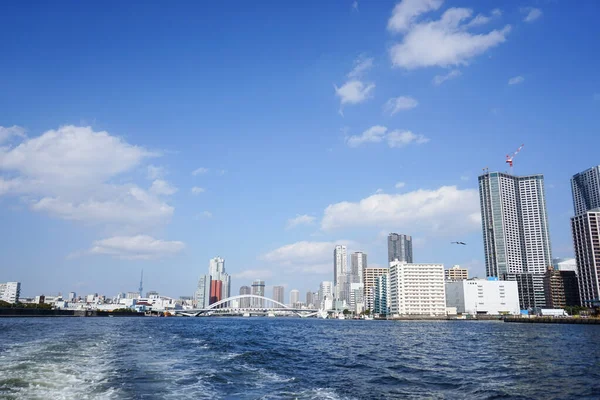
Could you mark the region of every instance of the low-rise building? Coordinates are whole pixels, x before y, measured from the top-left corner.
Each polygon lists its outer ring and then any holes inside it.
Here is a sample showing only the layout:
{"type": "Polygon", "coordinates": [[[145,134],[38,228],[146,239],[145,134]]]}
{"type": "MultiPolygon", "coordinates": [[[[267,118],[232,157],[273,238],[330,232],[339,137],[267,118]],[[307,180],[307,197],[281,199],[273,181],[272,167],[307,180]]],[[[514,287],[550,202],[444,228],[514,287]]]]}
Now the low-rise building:
{"type": "Polygon", "coordinates": [[[4,283],[0,283],[0,300],[10,303],[18,303],[20,295],[21,283],[19,282],[6,282],[4,283]]]}
{"type": "Polygon", "coordinates": [[[390,311],[391,316],[410,315],[420,315],[441,316],[446,315],[445,276],[443,264],[415,264],[393,261],[390,265],[389,271],[390,281],[389,287],[390,311]]]}
{"type": "Polygon", "coordinates": [[[481,315],[519,315],[520,313],[518,286],[516,281],[503,281],[495,279],[469,279],[471,280],[453,281],[446,282],[446,303],[448,307],[456,307],[456,312],[460,314],[481,315]]]}
{"type": "Polygon", "coordinates": [[[453,281],[460,280],[464,280],[468,279],[468,271],[466,268],[462,268],[458,265],[454,265],[452,268],[448,269],[445,270],[445,279],[448,280],[453,281]]]}
{"type": "Polygon", "coordinates": [[[553,267],[549,267],[544,277],[544,290],[546,298],[546,307],[550,308],[559,309],[568,306],[580,306],[580,300],[578,282],[576,272],[572,270],[557,270],[553,267]]]}

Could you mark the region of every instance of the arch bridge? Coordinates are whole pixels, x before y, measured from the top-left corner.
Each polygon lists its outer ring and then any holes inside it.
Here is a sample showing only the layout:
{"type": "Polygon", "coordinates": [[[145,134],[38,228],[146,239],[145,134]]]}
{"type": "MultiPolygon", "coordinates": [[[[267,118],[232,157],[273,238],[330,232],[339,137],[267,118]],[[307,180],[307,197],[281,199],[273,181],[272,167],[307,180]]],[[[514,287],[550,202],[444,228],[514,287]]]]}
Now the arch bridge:
{"type": "Polygon", "coordinates": [[[175,314],[194,317],[215,315],[265,315],[274,316],[277,314],[294,314],[303,318],[315,316],[319,313],[318,309],[295,308],[269,298],[262,296],[250,294],[232,296],[214,303],[205,308],[198,309],[178,310],[174,311],[175,314]],[[237,306],[231,303],[237,301],[237,306]]]}

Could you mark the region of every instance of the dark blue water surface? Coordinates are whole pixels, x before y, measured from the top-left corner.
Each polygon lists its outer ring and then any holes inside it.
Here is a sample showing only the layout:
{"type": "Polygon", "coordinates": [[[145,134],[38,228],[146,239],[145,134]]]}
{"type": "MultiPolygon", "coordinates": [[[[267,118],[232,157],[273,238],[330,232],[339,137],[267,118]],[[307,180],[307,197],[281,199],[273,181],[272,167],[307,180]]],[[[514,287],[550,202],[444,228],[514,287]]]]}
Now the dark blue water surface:
{"type": "Polygon", "coordinates": [[[0,319],[0,399],[373,399],[384,398],[477,399],[513,398],[518,399],[600,399],[600,326],[528,324],[474,321],[364,321],[279,318],[60,318],[0,319]]]}

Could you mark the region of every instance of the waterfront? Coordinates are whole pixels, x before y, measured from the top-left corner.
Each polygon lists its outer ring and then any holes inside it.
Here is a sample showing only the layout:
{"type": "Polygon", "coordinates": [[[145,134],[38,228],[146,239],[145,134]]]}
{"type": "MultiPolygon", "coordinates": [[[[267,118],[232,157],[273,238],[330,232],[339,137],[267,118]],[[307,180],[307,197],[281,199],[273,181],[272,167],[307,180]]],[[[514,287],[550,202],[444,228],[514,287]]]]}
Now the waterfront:
{"type": "Polygon", "coordinates": [[[447,399],[530,398],[595,398],[600,391],[600,348],[597,344],[599,326],[528,324],[511,324],[489,321],[356,321],[250,318],[75,318],[61,319],[43,318],[27,319],[0,319],[0,399],[219,399],[286,399],[290,398],[311,399],[422,398],[447,399]]]}

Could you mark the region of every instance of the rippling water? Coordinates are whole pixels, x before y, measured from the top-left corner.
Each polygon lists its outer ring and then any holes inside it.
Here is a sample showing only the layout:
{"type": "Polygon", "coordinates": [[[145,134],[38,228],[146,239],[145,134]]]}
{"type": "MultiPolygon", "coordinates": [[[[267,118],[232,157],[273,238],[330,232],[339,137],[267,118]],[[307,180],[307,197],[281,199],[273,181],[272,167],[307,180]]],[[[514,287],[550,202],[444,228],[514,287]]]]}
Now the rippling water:
{"type": "Polygon", "coordinates": [[[0,319],[0,399],[358,399],[381,398],[482,399],[502,398],[533,399],[600,398],[600,326],[527,324],[511,324],[499,322],[445,321],[356,321],[279,318],[34,318],[30,319],[0,319]]]}

